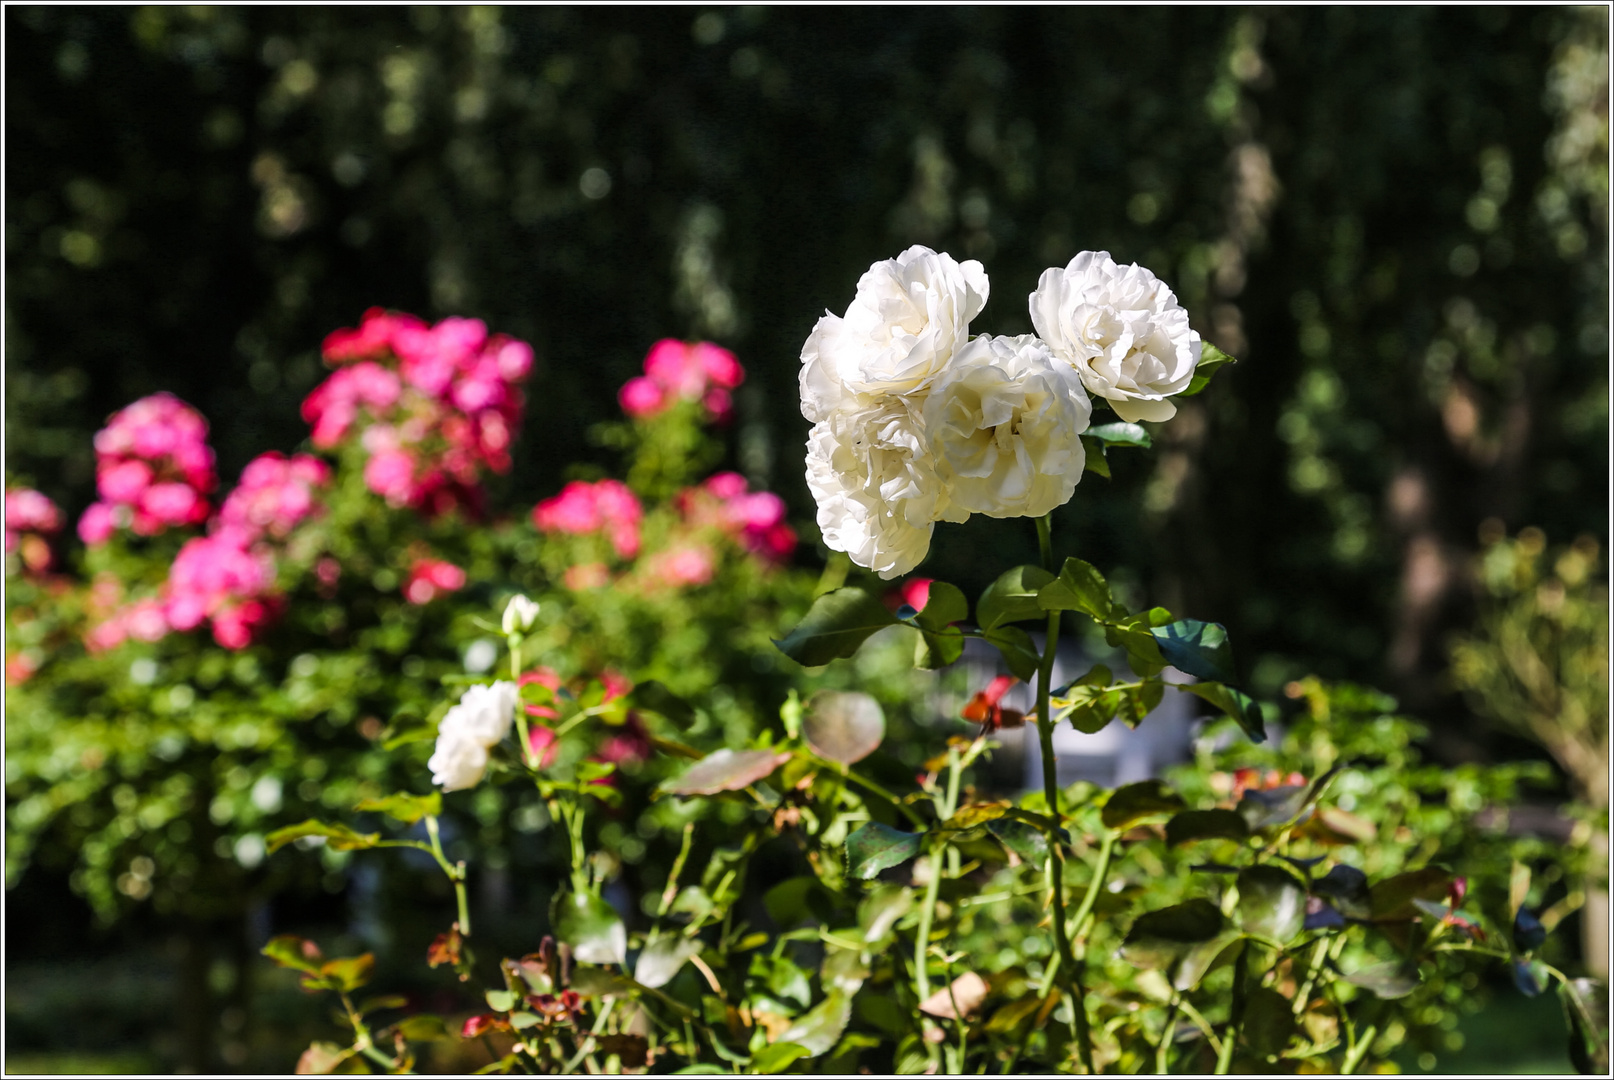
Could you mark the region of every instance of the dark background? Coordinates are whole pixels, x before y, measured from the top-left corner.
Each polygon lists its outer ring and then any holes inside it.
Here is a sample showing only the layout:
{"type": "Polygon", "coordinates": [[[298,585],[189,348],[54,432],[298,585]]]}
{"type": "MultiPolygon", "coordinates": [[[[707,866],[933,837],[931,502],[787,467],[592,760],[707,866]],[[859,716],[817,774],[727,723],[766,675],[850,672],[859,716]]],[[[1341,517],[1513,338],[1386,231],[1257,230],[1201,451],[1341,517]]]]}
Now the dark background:
{"type": "MultiPolygon", "coordinates": [[[[92,435],[112,410],[162,388],[208,415],[226,485],[257,452],[294,449],[307,433],[296,406],[320,378],[319,340],[375,304],[429,316],[468,315],[534,343],[540,359],[515,468],[494,500],[519,512],[560,487],[573,464],[612,460],[587,435],[659,336],[708,337],[734,348],[749,372],[730,437],[733,465],[782,493],[811,538],[795,380],[801,342],[824,309],[845,310],[861,271],[917,242],[985,263],[994,291],[976,331],[1030,332],[1025,299],[1042,270],[1088,248],[1147,265],[1174,287],[1205,337],[1241,358],[1158,432],[1154,452],[1113,455],[1114,480],[1088,476],[1056,518],[1056,542],[1096,563],[1137,600],[1228,624],[1244,682],[1268,697],[1307,671],[1379,684],[1436,726],[1435,755],[1451,761],[1537,752],[1476,725],[1445,682],[1447,636],[1471,620],[1470,562],[1484,521],[1607,542],[1607,12],[1548,8],[1116,9],[6,8],[6,472],[79,512],[93,497],[92,435]]],[[[1029,522],[942,526],[924,572],[977,591],[1006,556],[1035,553],[1029,522]]],[[[55,903],[35,882],[9,897],[7,945],[20,948],[18,914],[55,903]]]]}

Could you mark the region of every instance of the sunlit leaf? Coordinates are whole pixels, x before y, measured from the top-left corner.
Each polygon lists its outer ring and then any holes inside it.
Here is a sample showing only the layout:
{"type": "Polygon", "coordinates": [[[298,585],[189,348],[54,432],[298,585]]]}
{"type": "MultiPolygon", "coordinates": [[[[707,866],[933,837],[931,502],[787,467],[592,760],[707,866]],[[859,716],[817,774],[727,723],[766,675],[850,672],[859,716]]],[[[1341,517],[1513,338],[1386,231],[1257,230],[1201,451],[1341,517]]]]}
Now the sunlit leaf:
{"type": "Polygon", "coordinates": [[[913,908],[913,890],[907,887],[887,884],[874,888],[858,907],[858,922],[865,944],[876,945],[885,939],[892,929],[913,908]]]}
{"type": "Polygon", "coordinates": [[[757,1073],[763,1075],[775,1075],[783,1073],[789,1065],[800,1059],[814,1056],[807,1048],[795,1042],[780,1042],[776,1041],[764,1047],[753,1055],[752,1066],[757,1073]]]}
{"type": "Polygon", "coordinates": [[[1178,395],[1183,397],[1198,395],[1207,387],[1215,373],[1222,367],[1237,362],[1235,358],[1208,342],[1203,342],[1201,358],[1187,388],[1178,395]]]}
{"type": "Polygon", "coordinates": [[[866,880],[873,878],[881,871],[915,857],[919,852],[924,834],[907,833],[876,822],[868,822],[850,835],[846,842],[848,870],[854,877],[866,880]]]}
{"type": "Polygon", "coordinates": [[[331,1074],[342,1064],[356,1052],[352,1048],[344,1049],[331,1042],[316,1041],[303,1051],[294,1067],[294,1073],[298,1075],[320,1075],[331,1074]]]}
{"type": "Polygon", "coordinates": [[[885,717],[880,705],[872,696],[862,692],[823,690],[815,694],[808,702],[802,720],[802,734],[813,751],[821,757],[847,765],[860,761],[878,748],[885,735],[885,717]]]}
{"type": "Polygon", "coordinates": [[[1038,603],[1037,596],[1042,587],[1055,579],[1049,571],[1033,565],[1022,565],[1010,569],[998,577],[982,594],[976,606],[976,619],[982,631],[990,631],[1005,624],[1043,618],[1047,614],[1038,603]]]}
{"type": "Polygon", "coordinates": [[[1146,430],[1138,424],[1124,421],[1091,426],[1086,430],[1085,435],[1103,442],[1107,446],[1115,445],[1148,448],[1152,446],[1152,441],[1146,430]]]}
{"type": "Polygon", "coordinates": [[[359,956],[332,959],[321,965],[320,974],[341,990],[350,991],[366,984],[373,973],[376,958],[370,952],[359,956]]]}
{"type": "Polygon", "coordinates": [[[984,640],[998,649],[1011,673],[1023,681],[1029,682],[1036,676],[1040,659],[1035,646],[1029,634],[1017,627],[1003,626],[984,633],[984,640]]]}
{"type": "Polygon", "coordinates": [[[1406,996],[1416,989],[1420,982],[1416,969],[1410,969],[1396,962],[1387,962],[1367,967],[1344,977],[1347,982],[1367,990],[1383,999],[1398,999],[1406,996]]]}
{"type": "Polygon", "coordinates": [[[1243,692],[1216,682],[1202,682],[1181,685],[1180,690],[1194,694],[1236,721],[1240,727],[1253,742],[1264,742],[1266,738],[1262,713],[1259,705],[1243,692]]]}
{"type": "Polygon", "coordinates": [[[1128,962],[1140,967],[1168,969],[1193,947],[1215,940],[1227,925],[1221,911],[1206,899],[1197,898],[1182,903],[1140,915],[1128,930],[1120,953],[1128,962]]]}
{"type": "Polygon", "coordinates": [[[766,777],[791,757],[790,753],[764,749],[739,751],[723,748],[705,757],[680,776],[664,783],[661,790],[679,796],[714,795],[720,792],[741,790],[766,777]]]}
{"type": "Polygon", "coordinates": [[[1170,790],[1162,781],[1152,779],[1126,785],[1117,789],[1110,795],[1101,812],[1101,820],[1106,828],[1122,831],[1139,822],[1158,815],[1169,814],[1182,809],[1184,804],[1180,796],[1170,790]]]}
{"type": "Polygon", "coordinates": [[[1305,919],[1306,891],[1304,884],[1290,872],[1270,863],[1244,869],[1237,877],[1238,891],[1237,913],[1240,924],[1246,932],[1287,944],[1301,931],[1305,919]]]}
{"type": "Polygon", "coordinates": [[[1232,655],[1225,628],[1218,624],[1182,618],[1165,626],[1151,628],[1151,632],[1165,660],[1178,670],[1200,679],[1226,683],[1234,678],[1232,655]]]}
{"type": "Polygon", "coordinates": [[[1047,839],[1042,831],[1022,821],[1005,819],[989,822],[987,829],[1008,849],[1032,866],[1041,866],[1048,856],[1047,839]]]}
{"type": "Polygon", "coordinates": [[[645,987],[658,988],[670,981],[690,958],[700,951],[699,941],[678,935],[671,937],[662,936],[647,946],[640,954],[634,970],[634,979],[645,987]]]}
{"type": "Polygon", "coordinates": [[[570,946],[575,959],[590,964],[621,964],[625,962],[627,942],[625,926],[614,908],[602,898],[591,894],[569,893],[557,898],[556,936],[562,942],[570,946]]]}
{"type": "Polygon", "coordinates": [[[1066,559],[1058,577],[1038,590],[1038,603],[1044,610],[1078,610],[1100,620],[1109,619],[1115,605],[1106,579],[1091,564],[1074,557],[1066,559]]]}
{"type": "Polygon", "coordinates": [[[393,1028],[405,1039],[411,1041],[436,1041],[448,1038],[450,1034],[444,1021],[438,1016],[427,1014],[419,1014],[401,1019],[393,1028]]]}
{"type": "Polygon", "coordinates": [[[308,973],[317,973],[324,960],[317,945],[296,935],[287,934],[274,937],[262,948],[261,953],[280,966],[308,973]]]}
{"type": "Polygon", "coordinates": [[[788,1029],[781,1033],[775,1043],[794,1042],[807,1050],[809,1056],[815,1057],[829,1052],[840,1038],[851,1018],[851,1000],[846,994],[831,989],[824,1001],[797,1019],[788,1029]]]}
{"type": "Polygon", "coordinates": [[[835,659],[851,657],[868,637],[884,627],[897,624],[898,620],[879,600],[863,590],[853,587],[844,587],[822,595],[815,600],[805,618],[788,635],[773,642],[785,655],[807,667],[821,666],[835,659]]]}
{"type": "Polygon", "coordinates": [[[441,793],[435,792],[425,795],[416,795],[400,792],[381,798],[365,799],[355,806],[355,810],[380,812],[406,824],[413,824],[427,816],[439,816],[441,812],[441,793]]]}
{"type": "Polygon", "coordinates": [[[266,838],[267,849],[271,853],[296,840],[308,837],[322,837],[333,850],[342,851],[359,850],[374,847],[380,840],[379,834],[361,834],[347,826],[310,819],[303,822],[273,831],[266,838]]]}

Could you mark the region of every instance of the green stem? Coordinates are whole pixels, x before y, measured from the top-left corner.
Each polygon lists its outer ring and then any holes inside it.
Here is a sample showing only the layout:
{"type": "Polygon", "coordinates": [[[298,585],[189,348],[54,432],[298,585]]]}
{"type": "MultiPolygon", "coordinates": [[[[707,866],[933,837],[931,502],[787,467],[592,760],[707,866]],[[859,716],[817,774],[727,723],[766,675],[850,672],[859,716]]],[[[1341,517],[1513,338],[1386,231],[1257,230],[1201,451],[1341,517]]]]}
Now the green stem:
{"type": "Polygon", "coordinates": [[[1085,938],[1084,929],[1086,921],[1093,911],[1098,896],[1104,885],[1111,865],[1114,846],[1117,834],[1112,830],[1106,830],[1101,846],[1098,863],[1081,905],[1072,921],[1073,931],[1079,943],[1076,947],[1079,959],[1085,956],[1085,938]]]}
{"type": "Polygon", "coordinates": [[[896,796],[879,785],[852,771],[844,764],[824,762],[826,766],[832,766],[837,769],[842,778],[856,783],[867,791],[877,796],[907,818],[910,823],[920,830],[925,828],[924,819],[896,796]]]}
{"type": "MultiPolygon", "coordinates": [[[[1058,833],[1064,822],[1057,779],[1057,763],[1053,745],[1053,726],[1050,710],[1052,672],[1060,627],[1060,611],[1051,611],[1048,615],[1045,645],[1039,664],[1037,690],[1037,723],[1041,752],[1045,795],[1053,828],[1049,836],[1048,876],[1056,945],[1064,987],[1071,1001],[1079,1052],[1083,1065],[1089,1074],[1095,1073],[1091,1034],[1085,1004],[1086,989],[1069,940],[1063,891],[1064,855],[1058,833]]],[[[1051,515],[1037,518],[1039,547],[1044,568],[1052,573],[1051,515]]]]}
{"type": "Polygon", "coordinates": [[[1306,977],[1294,1000],[1293,1011],[1296,1016],[1300,1016],[1306,1008],[1322,962],[1327,953],[1329,942],[1327,938],[1319,937],[1306,977]]]}
{"type": "Polygon", "coordinates": [[[1155,1059],[1155,1073],[1161,1075],[1169,1073],[1169,1061],[1176,1020],[1180,1005],[1180,997],[1174,990],[1170,1005],[1156,1050],[1155,1059]]]}
{"type": "Polygon", "coordinates": [[[608,998],[597,1015],[589,1035],[584,1038],[575,1055],[565,1066],[562,1071],[568,1074],[575,1073],[580,1065],[595,1049],[595,1036],[601,1032],[616,1003],[615,998],[608,998]]]}
{"type": "MultiPolygon", "coordinates": [[[[915,982],[920,1002],[927,1000],[931,993],[928,969],[928,949],[943,868],[946,848],[944,844],[930,856],[930,877],[922,904],[915,948],[915,982]]],[[[949,777],[946,797],[936,809],[941,820],[948,820],[955,813],[961,770],[957,749],[950,746],[948,753],[949,777]]]]}
{"type": "Polygon", "coordinates": [[[1215,1075],[1224,1075],[1228,1073],[1234,1048],[1238,1038],[1243,1016],[1246,994],[1246,984],[1250,947],[1247,943],[1239,952],[1233,972],[1232,997],[1229,1020],[1223,1038],[1215,1071],[1215,1075]]]}
{"type": "Polygon", "coordinates": [[[1377,1032],[1376,1025],[1369,1025],[1349,1049],[1342,1064],[1341,1075],[1348,1075],[1354,1072],[1368,1051],[1377,1032]]]}
{"type": "Polygon", "coordinates": [[[466,887],[466,869],[464,863],[450,864],[442,848],[437,817],[428,814],[425,819],[432,854],[449,879],[455,890],[458,912],[458,928],[462,937],[468,938],[471,934],[466,887]]]}

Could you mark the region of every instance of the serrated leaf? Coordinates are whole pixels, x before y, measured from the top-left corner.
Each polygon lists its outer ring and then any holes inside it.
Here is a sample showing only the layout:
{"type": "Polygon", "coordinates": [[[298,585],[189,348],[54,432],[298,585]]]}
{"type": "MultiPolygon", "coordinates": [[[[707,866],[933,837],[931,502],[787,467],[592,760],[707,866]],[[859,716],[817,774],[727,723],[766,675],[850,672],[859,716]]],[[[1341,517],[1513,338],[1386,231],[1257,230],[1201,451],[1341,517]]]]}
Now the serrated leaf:
{"type": "Polygon", "coordinates": [[[1042,831],[1022,821],[1007,819],[999,819],[988,824],[987,829],[1008,849],[1032,866],[1041,866],[1048,856],[1047,839],[1042,831]]]}
{"type": "Polygon", "coordinates": [[[1039,605],[1037,596],[1042,587],[1055,579],[1049,571],[1033,565],[1022,565],[1010,569],[998,577],[982,594],[976,606],[976,619],[982,631],[990,631],[1006,624],[1042,618],[1047,614],[1039,605]]]}
{"type": "Polygon", "coordinates": [[[1225,628],[1219,624],[1190,619],[1181,619],[1167,625],[1151,628],[1151,632],[1165,660],[1178,670],[1200,679],[1226,683],[1234,678],[1232,655],[1225,628]]]}
{"type": "Polygon", "coordinates": [[[266,838],[267,850],[272,853],[293,841],[307,837],[322,837],[333,850],[342,851],[360,850],[376,846],[380,839],[379,834],[361,834],[347,826],[310,819],[303,822],[273,831],[266,838]]]}
{"type": "Polygon", "coordinates": [[[1246,1000],[1240,1034],[1253,1052],[1262,1057],[1280,1054],[1286,1048],[1295,1029],[1295,1017],[1292,1003],[1283,994],[1269,987],[1259,986],[1250,991],[1246,1000]]]}
{"type": "Polygon", "coordinates": [[[873,947],[884,941],[894,926],[913,908],[913,891],[909,887],[886,883],[873,889],[858,907],[858,924],[865,943],[873,947]]]}
{"type": "Polygon", "coordinates": [[[1409,921],[1419,913],[1413,901],[1417,899],[1436,901],[1445,898],[1452,879],[1451,872],[1439,867],[1426,867],[1419,870],[1402,873],[1372,885],[1369,891],[1369,903],[1371,916],[1374,921],[1409,921]]]}
{"type": "Polygon", "coordinates": [[[1178,395],[1184,397],[1197,395],[1205,389],[1218,369],[1237,362],[1235,358],[1208,342],[1202,342],[1202,351],[1200,360],[1187,388],[1178,395]]]}
{"type": "Polygon", "coordinates": [[[644,948],[638,959],[634,971],[634,979],[642,985],[652,988],[659,988],[671,980],[689,959],[700,951],[699,941],[679,935],[672,937],[661,937],[644,948]]]}
{"type": "Polygon", "coordinates": [[[581,962],[591,964],[623,964],[626,956],[627,939],[625,926],[614,908],[602,898],[588,894],[570,893],[557,898],[556,936],[562,942],[570,946],[574,957],[581,962]]]}
{"type": "Polygon", "coordinates": [[[787,1029],[780,1034],[775,1043],[793,1042],[807,1050],[809,1056],[816,1057],[829,1052],[840,1038],[851,1018],[851,998],[837,990],[830,990],[824,1001],[800,1017],[787,1029]]]}
{"type": "Polygon", "coordinates": [[[441,793],[435,792],[425,795],[416,795],[400,792],[381,798],[365,799],[355,806],[355,811],[373,811],[383,813],[405,824],[413,824],[428,816],[439,816],[441,812],[441,793]]]}
{"type": "Polygon", "coordinates": [[[1253,742],[1265,742],[1264,721],[1260,707],[1252,698],[1240,691],[1216,682],[1202,682],[1179,685],[1179,690],[1194,694],[1236,721],[1240,727],[1253,742]]]}
{"type": "Polygon", "coordinates": [[[1100,620],[1110,618],[1115,605],[1107,580],[1091,564],[1072,556],[1066,559],[1058,577],[1041,588],[1038,593],[1038,604],[1045,610],[1078,610],[1100,620]]]}
{"type": "Polygon", "coordinates": [[[1420,980],[1415,969],[1407,969],[1397,962],[1387,962],[1367,967],[1344,977],[1345,981],[1369,991],[1382,999],[1391,1000],[1405,997],[1418,987],[1420,980]]]}
{"type": "Polygon", "coordinates": [[[879,872],[915,857],[919,852],[924,834],[907,833],[876,822],[867,822],[847,838],[846,847],[849,874],[864,880],[873,879],[879,872]]]}
{"type": "Polygon", "coordinates": [[[1214,941],[1223,933],[1226,922],[1220,910],[1206,899],[1197,898],[1182,903],[1140,915],[1129,929],[1123,942],[1121,954],[1128,962],[1141,967],[1168,969],[1178,962],[1193,947],[1214,941]]]}
{"type": "Polygon", "coordinates": [[[852,657],[868,637],[879,630],[898,623],[896,617],[877,599],[858,587],[844,587],[817,597],[805,617],[786,637],[774,641],[775,646],[788,657],[808,667],[822,666],[835,659],[852,657]]]}
{"type": "Polygon", "coordinates": [[[1233,810],[1221,809],[1185,811],[1174,816],[1166,825],[1166,839],[1168,848],[1205,839],[1232,839],[1241,841],[1249,836],[1248,825],[1244,818],[1233,810]]]}
{"type": "Polygon", "coordinates": [[[763,779],[792,757],[790,753],[764,749],[740,751],[723,748],[705,757],[677,778],[666,781],[661,789],[670,794],[683,796],[714,795],[724,791],[738,791],[763,779]]]}
{"type": "Polygon", "coordinates": [[[1148,448],[1152,446],[1152,441],[1146,430],[1138,424],[1124,421],[1091,426],[1084,432],[1088,436],[1098,440],[1108,446],[1115,445],[1148,448]]]}
{"type": "Polygon", "coordinates": [[[885,718],[880,705],[872,696],[862,692],[824,690],[818,692],[808,701],[802,720],[802,733],[810,748],[821,757],[849,766],[865,758],[880,746],[885,734],[885,718]]]}
{"type": "Polygon", "coordinates": [[[1126,785],[1113,791],[1101,812],[1101,821],[1106,828],[1122,831],[1145,819],[1158,815],[1173,813],[1182,809],[1184,804],[1180,796],[1170,790],[1162,781],[1152,779],[1126,785]]]}
{"type": "Polygon", "coordinates": [[[1304,884],[1290,872],[1271,864],[1246,867],[1237,877],[1238,891],[1237,914],[1240,925],[1246,932],[1287,944],[1300,932],[1305,921],[1306,891],[1304,884]]]}
{"type": "Polygon", "coordinates": [[[998,649],[1011,673],[1021,680],[1029,683],[1037,674],[1040,658],[1029,635],[1017,627],[1005,626],[983,633],[984,640],[998,649]]]}

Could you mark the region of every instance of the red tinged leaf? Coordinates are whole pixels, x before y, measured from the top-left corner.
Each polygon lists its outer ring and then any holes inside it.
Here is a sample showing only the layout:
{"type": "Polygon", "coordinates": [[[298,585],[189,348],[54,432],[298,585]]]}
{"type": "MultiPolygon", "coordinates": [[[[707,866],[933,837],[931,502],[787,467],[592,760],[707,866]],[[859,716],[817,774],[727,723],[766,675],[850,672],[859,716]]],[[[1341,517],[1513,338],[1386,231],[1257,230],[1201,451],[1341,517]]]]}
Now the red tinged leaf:
{"type": "Polygon", "coordinates": [[[506,1031],[511,1029],[508,1022],[493,1014],[480,1014],[471,1016],[465,1021],[461,1031],[461,1037],[465,1039],[476,1038],[497,1031],[506,1031]]]}
{"type": "Polygon", "coordinates": [[[461,960],[463,940],[456,923],[449,931],[436,937],[428,948],[428,966],[432,968],[445,964],[457,967],[461,960]]]}

